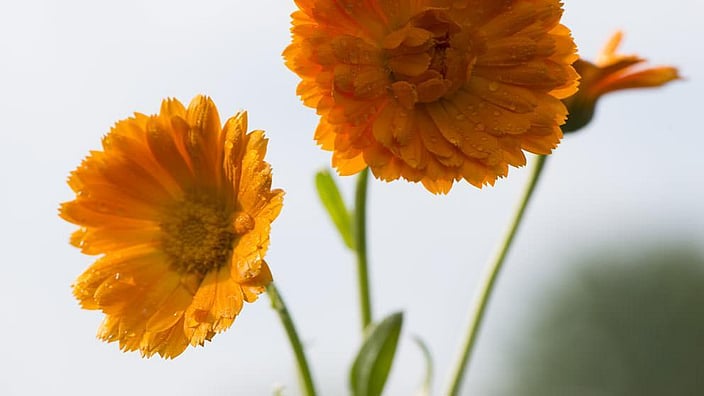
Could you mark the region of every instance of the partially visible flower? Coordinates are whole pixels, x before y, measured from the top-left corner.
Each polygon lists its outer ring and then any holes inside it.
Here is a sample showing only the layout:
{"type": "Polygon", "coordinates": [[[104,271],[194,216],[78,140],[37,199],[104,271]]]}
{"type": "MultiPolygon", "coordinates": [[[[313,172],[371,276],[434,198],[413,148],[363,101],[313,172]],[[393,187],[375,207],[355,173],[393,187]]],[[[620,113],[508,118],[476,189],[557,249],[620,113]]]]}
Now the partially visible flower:
{"type": "Polygon", "coordinates": [[[577,75],[571,65],[577,58],[575,45],[567,28],[560,24],[562,10],[560,0],[365,0],[296,0],[299,10],[292,14],[292,43],[284,52],[287,66],[302,78],[297,91],[305,105],[316,108],[321,118],[314,137],[324,150],[332,151],[332,164],[343,175],[355,174],[368,166],[376,177],[388,181],[400,178],[421,183],[433,193],[447,193],[455,181],[463,179],[478,187],[494,183],[496,179],[507,175],[509,166],[522,166],[526,161],[523,150],[548,155],[562,137],[560,126],[566,118],[566,109],[560,100],[576,92],[577,75]]]}
{"type": "Polygon", "coordinates": [[[579,92],[564,100],[569,112],[568,120],[562,128],[564,132],[576,131],[589,123],[594,115],[596,104],[601,96],[614,91],[635,88],[657,87],[679,78],[678,69],[667,66],[648,68],[639,68],[638,66],[647,60],[635,55],[621,55],[616,53],[622,39],[622,32],[616,32],[608,42],[595,63],[580,59],[576,61],[573,65],[581,77],[579,92]]]}
{"type": "Polygon", "coordinates": [[[270,225],[281,209],[283,190],[271,190],[271,167],[263,160],[268,142],[262,131],[247,132],[247,114],[239,112],[222,126],[215,105],[209,98],[197,96],[187,109],[176,99],[163,100],[159,114],[150,116],[135,113],[134,117],[119,121],[103,139],[103,151],[93,151],[71,175],[68,182],[76,194],[75,200],[61,204],[60,216],[81,227],[72,234],[71,243],[89,255],[102,255],[76,281],[72,290],[84,309],[100,309],[106,314],[97,336],[108,342],[118,341],[121,349],[126,351],[139,350],[146,358],[156,353],[170,359],[183,352],[188,345],[202,345],[216,334],[230,327],[245,302],[253,302],[273,278],[263,258],[269,244],[270,225]]]}

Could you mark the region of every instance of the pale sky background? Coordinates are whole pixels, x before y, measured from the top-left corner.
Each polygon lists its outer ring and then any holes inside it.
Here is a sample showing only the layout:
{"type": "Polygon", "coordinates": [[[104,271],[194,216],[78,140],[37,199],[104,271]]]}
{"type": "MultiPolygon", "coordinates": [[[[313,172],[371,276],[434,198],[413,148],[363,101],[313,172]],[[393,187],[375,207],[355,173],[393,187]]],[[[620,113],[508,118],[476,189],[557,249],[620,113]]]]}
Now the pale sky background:
{"type": "MultiPolygon", "coordinates": [[[[274,224],[268,262],[306,343],[321,394],[347,394],[347,367],[360,340],[354,257],[346,251],[318,202],[313,185],[313,173],[329,164],[329,154],[318,149],[311,138],[318,118],[294,95],[298,78],[284,67],[280,54],[288,43],[292,1],[174,1],[0,0],[0,181],[0,279],[0,339],[0,395],[268,395],[280,384],[289,396],[298,394],[293,358],[279,322],[265,295],[256,303],[245,306],[232,328],[203,348],[190,348],[175,360],[145,359],[94,338],[103,314],[80,309],[71,293],[70,284],[94,260],[67,244],[74,227],[56,216],[59,203],[73,198],[66,178],[115,122],[136,112],[155,113],[163,97],[174,96],[185,102],[204,92],[215,100],[223,120],[242,108],[249,111],[250,129],[265,129],[270,139],[268,159],[274,169],[274,185],[287,191],[283,212],[274,224]]],[[[566,137],[551,159],[498,285],[463,394],[487,395],[503,381],[502,368],[511,356],[511,335],[520,331],[521,319],[531,316],[532,302],[542,285],[571,270],[560,261],[572,251],[606,242],[683,238],[699,245],[704,239],[704,173],[702,120],[704,7],[696,0],[674,0],[668,3],[627,0],[567,0],[564,22],[572,29],[583,56],[593,58],[614,29],[625,30],[624,53],[639,53],[657,64],[678,65],[686,79],[659,90],[613,94],[601,102],[595,122],[577,135],[566,137]]],[[[411,395],[422,378],[421,353],[410,340],[414,334],[426,340],[436,361],[435,390],[443,389],[483,265],[493,251],[526,178],[525,169],[512,169],[508,178],[483,191],[459,182],[448,196],[433,196],[417,184],[372,182],[369,211],[371,275],[376,318],[401,309],[407,314],[398,357],[387,391],[389,395],[411,395]]],[[[352,194],[353,178],[340,180],[347,198],[352,194]]]]}

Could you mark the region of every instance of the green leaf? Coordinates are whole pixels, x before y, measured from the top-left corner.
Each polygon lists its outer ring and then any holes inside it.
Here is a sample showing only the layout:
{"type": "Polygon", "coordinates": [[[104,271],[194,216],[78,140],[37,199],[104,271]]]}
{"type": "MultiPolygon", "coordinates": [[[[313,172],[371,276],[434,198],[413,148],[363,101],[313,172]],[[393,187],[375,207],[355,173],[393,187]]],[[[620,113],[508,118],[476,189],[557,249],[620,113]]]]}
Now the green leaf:
{"type": "Polygon", "coordinates": [[[420,388],[416,394],[418,396],[430,396],[431,392],[433,373],[433,363],[432,356],[429,349],[424,341],[420,337],[414,336],[413,339],[415,343],[419,346],[423,355],[425,363],[425,376],[420,388]]]}
{"type": "Polygon", "coordinates": [[[349,211],[345,205],[338,188],[332,175],[328,170],[322,170],[316,174],[315,180],[317,192],[322,203],[339,232],[346,246],[351,249],[354,249],[354,245],[352,227],[351,216],[349,211]]]}
{"type": "Polygon", "coordinates": [[[403,313],[399,312],[390,315],[378,324],[368,329],[368,334],[357,355],[350,372],[350,386],[354,396],[380,396],[383,389],[392,365],[403,321],[403,313]]]}

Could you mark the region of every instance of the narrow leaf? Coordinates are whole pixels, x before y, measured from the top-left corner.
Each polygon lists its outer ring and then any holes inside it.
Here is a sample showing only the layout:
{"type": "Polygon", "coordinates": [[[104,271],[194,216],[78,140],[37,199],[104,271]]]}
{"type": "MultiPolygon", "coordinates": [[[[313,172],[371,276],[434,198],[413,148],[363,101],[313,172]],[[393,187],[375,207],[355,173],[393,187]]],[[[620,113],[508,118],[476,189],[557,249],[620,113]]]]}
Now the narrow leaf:
{"type": "Polygon", "coordinates": [[[338,188],[332,175],[328,170],[322,170],[316,174],[315,180],[317,192],[322,203],[340,234],[345,245],[350,249],[354,249],[352,226],[350,213],[345,205],[338,188]]]}
{"type": "Polygon", "coordinates": [[[399,312],[390,315],[378,324],[369,329],[368,334],[357,355],[350,371],[350,385],[353,396],[379,396],[382,392],[393,362],[403,320],[403,313],[399,312]]]}
{"type": "Polygon", "coordinates": [[[419,389],[416,394],[418,396],[430,396],[431,392],[433,373],[434,370],[432,356],[429,349],[420,337],[413,337],[414,342],[418,345],[422,352],[425,363],[425,376],[423,381],[419,389]]]}

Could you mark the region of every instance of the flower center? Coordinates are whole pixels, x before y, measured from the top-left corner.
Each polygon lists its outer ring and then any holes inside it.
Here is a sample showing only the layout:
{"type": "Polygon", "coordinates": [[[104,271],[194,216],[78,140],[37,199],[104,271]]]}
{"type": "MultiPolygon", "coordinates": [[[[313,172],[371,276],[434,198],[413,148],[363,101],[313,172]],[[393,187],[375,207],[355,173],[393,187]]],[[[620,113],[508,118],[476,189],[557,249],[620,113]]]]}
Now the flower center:
{"type": "Polygon", "coordinates": [[[232,219],[232,214],[221,205],[214,203],[211,197],[195,194],[189,194],[186,198],[169,207],[160,225],[162,232],[162,247],[165,253],[170,257],[173,268],[182,273],[196,273],[204,276],[207,272],[221,267],[229,261],[237,235],[232,219]]]}
{"type": "Polygon", "coordinates": [[[385,52],[386,64],[390,71],[392,80],[391,89],[394,96],[404,107],[410,108],[417,103],[431,103],[454,92],[466,82],[471,72],[473,61],[470,51],[469,35],[462,32],[461,27],[452,21],[444,11],[435,9],[424,11],[415,16],[404,26],[386,36],[381,45],[385,52]]]}

